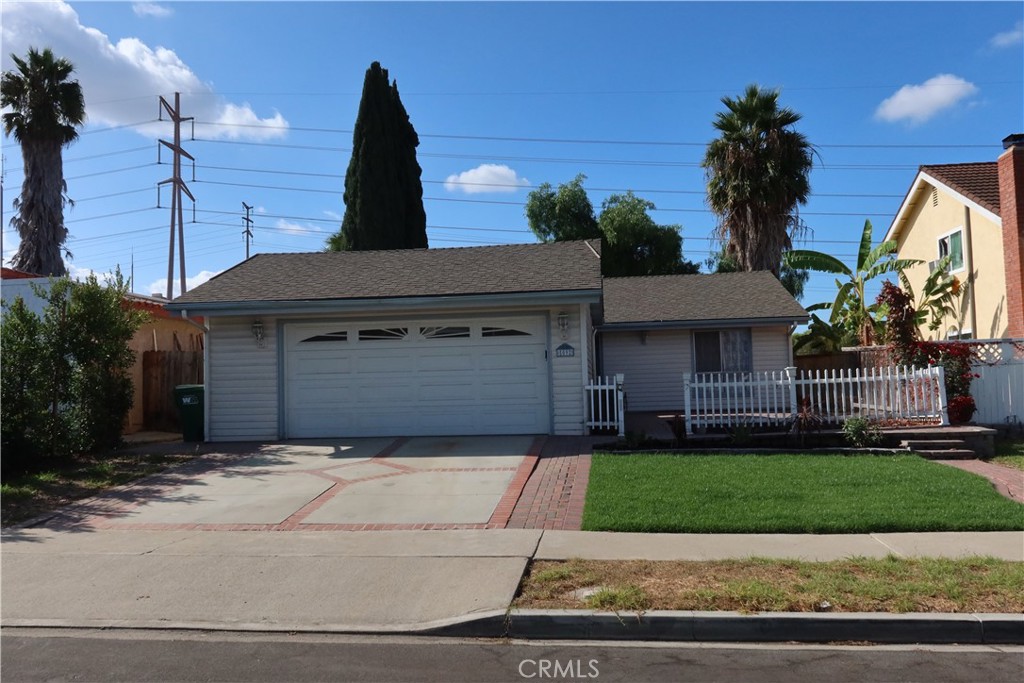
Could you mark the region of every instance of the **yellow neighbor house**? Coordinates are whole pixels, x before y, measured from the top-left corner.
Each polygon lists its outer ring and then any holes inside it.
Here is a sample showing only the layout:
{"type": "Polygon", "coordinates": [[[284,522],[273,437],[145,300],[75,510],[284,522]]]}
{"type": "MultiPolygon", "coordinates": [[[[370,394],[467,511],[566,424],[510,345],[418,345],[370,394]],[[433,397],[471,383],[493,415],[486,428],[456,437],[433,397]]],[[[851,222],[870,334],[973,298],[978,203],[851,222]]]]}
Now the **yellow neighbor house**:
{"type": "Polygon", "coordinates": [[[961,282],[970,285],[958,315],[949,315],[938,331],[921,328],[923,339],[990,338],[1024,338],[1024,279],[1022,272],[1024,253],[1024,135],[1016,134],[1003,139],[1004,151],[996,162],[922,165],[884,239],[898,242],[898,258],[919,259],[925,263],[908,270],[906,274],[917,296],[925,280],[940,259],[948,255],[951,259],[949,270],[961,282]]]}

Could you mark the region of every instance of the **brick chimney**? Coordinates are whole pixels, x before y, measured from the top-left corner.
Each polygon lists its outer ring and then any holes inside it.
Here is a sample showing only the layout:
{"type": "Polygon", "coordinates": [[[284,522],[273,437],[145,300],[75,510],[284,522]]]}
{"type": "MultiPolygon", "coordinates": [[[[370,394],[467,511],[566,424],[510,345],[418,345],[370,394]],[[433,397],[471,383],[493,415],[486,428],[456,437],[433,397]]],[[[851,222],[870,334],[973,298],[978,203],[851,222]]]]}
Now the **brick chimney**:
{"type": "Polygon", "coordinates": [[[1024,134],[1011,134],[1003,140],[1004,151],[997,160],[1006,288],[1006,308],[1008,315],[1008,337],[1024,338],[1024,134]]]}

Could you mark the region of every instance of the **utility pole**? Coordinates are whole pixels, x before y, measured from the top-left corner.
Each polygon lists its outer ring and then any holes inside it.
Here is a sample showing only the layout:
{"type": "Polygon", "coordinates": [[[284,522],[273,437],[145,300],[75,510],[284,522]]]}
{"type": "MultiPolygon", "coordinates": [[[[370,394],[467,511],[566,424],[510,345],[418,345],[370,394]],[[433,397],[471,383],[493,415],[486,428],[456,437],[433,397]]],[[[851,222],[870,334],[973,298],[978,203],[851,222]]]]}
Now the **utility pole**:
{"type": "Polygon", "coordinates": [[[246,260],[248,260],[250,256],[250,239],[253,239],[252,226],[251,211],[253,207],[247,204],[243,200],[242,205],[246,213],[246,215],[242,218],[246,225],[245,230],[242,232],[245,238],[246,248],[246,260]]]}
{"type": "Polygon", "coordinates": [[[159,142],[173,151],[173,176],[157,185],[172,184],[168,272],[167,283],[167,298],[171,300],[173,293],[174,258],[175,242],[175,222],[177,226],[179,249],[180,275],[180,294],[187,292],[186,277],[183,220],[183,206],[182,191],[195,203],[195,199],[181,176],[181,159],[183,155],[194,162],[194,157],[181,148],[181,122],[193,120],[193,117],[182,117],[180,113],[180,92],[175,92],[173,109],[164,97],[160,96],[161,121],[163,111],[166,111],[174,125],[174,139],[172,143],[161,139],[159,142]]]}

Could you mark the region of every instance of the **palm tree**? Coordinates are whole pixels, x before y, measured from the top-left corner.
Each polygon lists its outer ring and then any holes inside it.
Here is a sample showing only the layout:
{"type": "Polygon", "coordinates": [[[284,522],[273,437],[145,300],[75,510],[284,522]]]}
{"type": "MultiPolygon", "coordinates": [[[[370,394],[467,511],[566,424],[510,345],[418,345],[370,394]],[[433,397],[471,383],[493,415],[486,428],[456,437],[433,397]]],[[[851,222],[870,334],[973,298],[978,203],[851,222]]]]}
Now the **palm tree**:
{"type": "Polygon", "coordinates": [[[78,138],[77,128],[85,120],[85,106],[81,88],[77,81],[68,81],[74,67],[67,59],[56,59],[49,48],[40,52],[31,47],[25,60],[11,54],[17,69],[3,73],[0,83],[0,106],[11,110],[3,115],[4,131],[21,145],[24,167],[24,180],[20,197],[13,202],[16,213],[10,224],[19,231],[21,242],[12,264],[15,268],[36,274],[60,276],[67,272],[61,254],[68,233],[63,218],[63,208],[68,201],[62,166],[62,148],[78,138]]]}
{"type": "Polygon", "coordinates": [[[717,229],[720,237],[743,271],[768,270],[778,276],[783,253],[791,248],[791,237],[800,227],[796,207],[806,203],[810,190],[809,176],[814,149],[805,136],[790,128],[803,117],[792,110],[778,106],[779,92],[749,85],[741,98],[722,97],[726,110],[718,113],[713,125],[722,134],[708,145],[703,163],[707,182],[707,202],[719,220],[717,229]]]}
{"type": "Polygon", "coordinates": [[[793,250],[784,255],[785,262],[792,268],[812,270],[846,276],[846,281],[835,280],[838,290],[834,302],[813,305],[806,310],[831,309],[829,325],[842,327],[855,334],[863,345],[874,344],[876,329],[875,315],[879,305],[870,301],[866,293],[866,284],[885,273],[898,272],[922,262],[915,259],[896,259],[897,244],[895,240],[884,242],[872,249],[872,224],[866,219],[857,255],[856,269],[852,270],[836,257],[821,252],[806,250],[793,250]]]}

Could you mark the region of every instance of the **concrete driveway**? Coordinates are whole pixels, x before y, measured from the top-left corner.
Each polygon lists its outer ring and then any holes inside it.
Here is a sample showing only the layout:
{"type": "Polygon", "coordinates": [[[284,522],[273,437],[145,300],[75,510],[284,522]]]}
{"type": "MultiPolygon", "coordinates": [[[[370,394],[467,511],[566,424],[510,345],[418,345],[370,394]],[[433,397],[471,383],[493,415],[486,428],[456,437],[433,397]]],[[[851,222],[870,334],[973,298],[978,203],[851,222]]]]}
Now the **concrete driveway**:
{"type": "Polygon", "coordinates": [[[168,530],[319,530],[504,528],[536,460],[543,439],[526,436],[497,437],[446,437],[306,440],[251,446],[217,464],[208,461],[204,469],[171,473],[161,478],[157,485],[110,495],[102,513],[87,520],[93,528],[168,530]]]}

